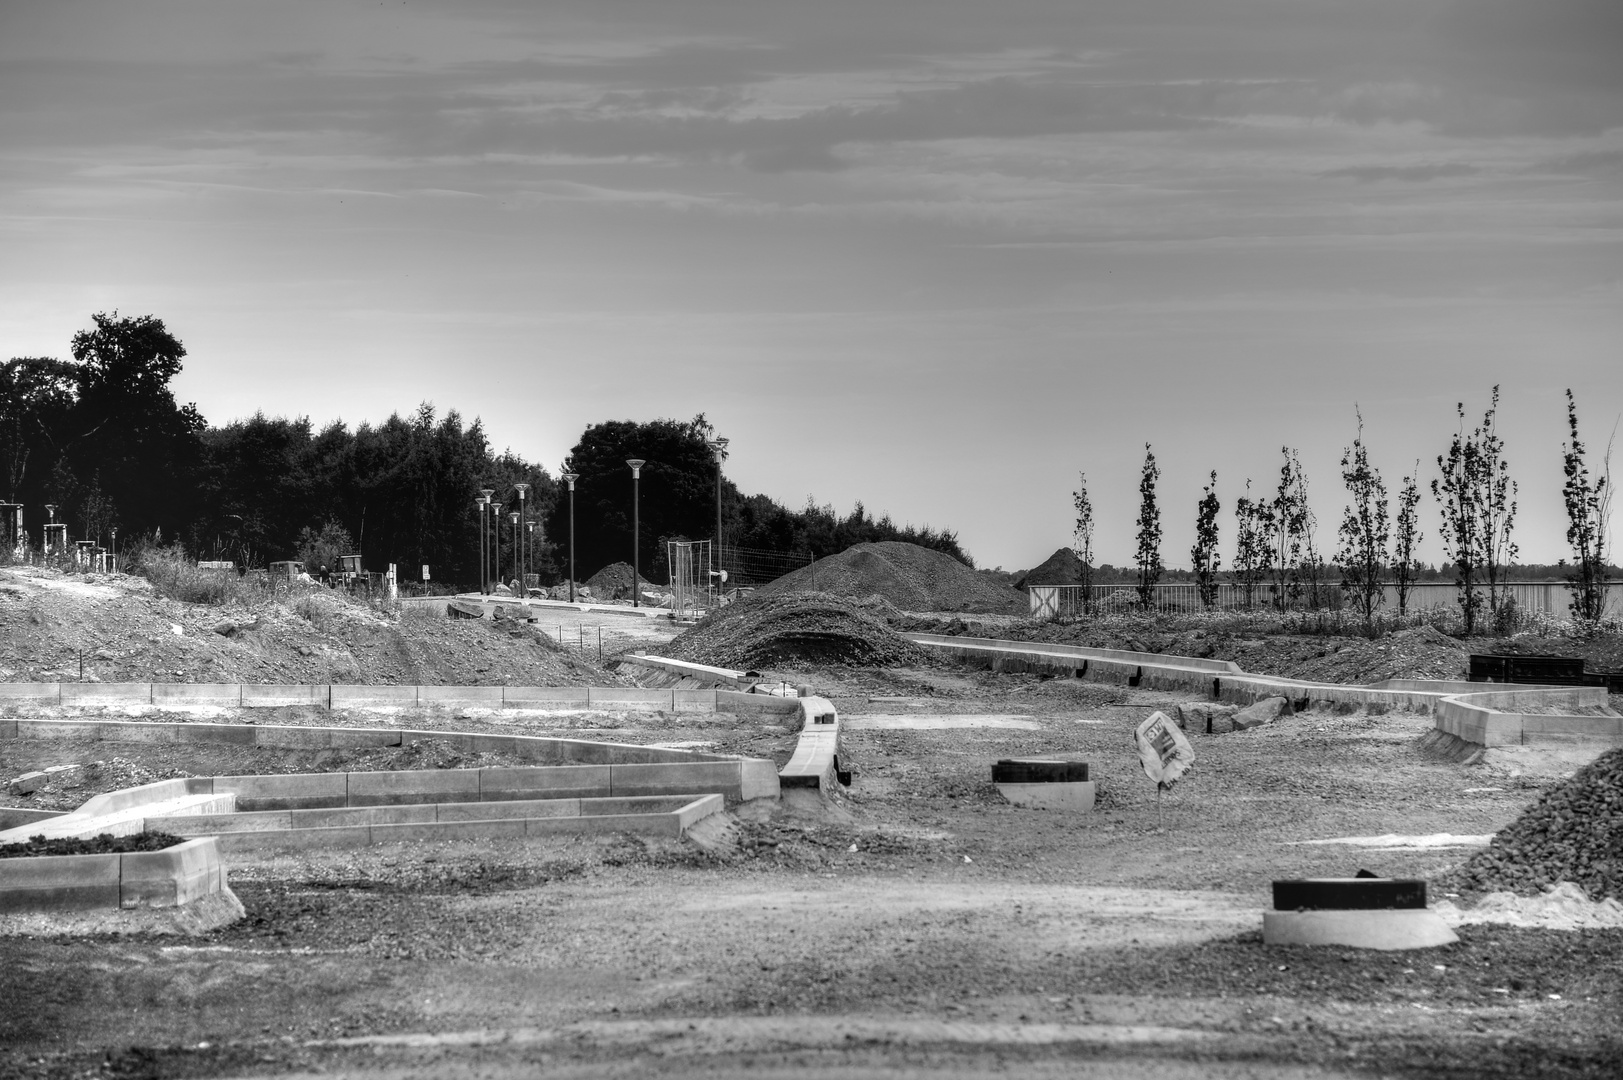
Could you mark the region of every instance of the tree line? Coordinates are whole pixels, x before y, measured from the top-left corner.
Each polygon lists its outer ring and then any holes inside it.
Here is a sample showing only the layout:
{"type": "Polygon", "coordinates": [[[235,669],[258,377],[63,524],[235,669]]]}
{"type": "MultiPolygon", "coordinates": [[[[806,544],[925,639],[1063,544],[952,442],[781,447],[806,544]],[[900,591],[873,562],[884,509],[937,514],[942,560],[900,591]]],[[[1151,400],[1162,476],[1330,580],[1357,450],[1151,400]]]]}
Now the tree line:
{"type": "MultiPolygon", "coordinates": [[[[1406,612],[1411,587],[1423,577],[1435,577],[1415,556],[1423,535],[1419,514],[1422,493],[1419,462],[1401,479],[1394,503],[1380,470],[1370,462],[1361,413],[1355,410],[1357,433],[1341,457],[1341,479],[1348,496],[1337,532],[1337,547],[1328,561],[1315,545],[1316,518],[1309,503],[1308,482],[1295,449],[1282,446],[1280,473],[1272,493],[1253,493],[1250,477],[1234,501],[1235,539],[1226,576],[1248,609],[1260,600],[1282,610],[1294,606],[1321,609],[1334,599],[1351,604],[1369,627],[1391,588],[1400,615],[1406,612]]],[[[1482,420],[1468,429],[1464,403],[1456,405],[1458,427],[1428,486],[1439,510],[1440,532],[1467,636],[1486,624],[1503,631],[1515,615],[1508,574],[1519,551],[1513,535],[1519,495],[1496,424],[1500,393],[1495,385],[1482,420]]],[[[1570,611],[1580,625],[1596,626],[1604,615],[1609,567],[1610,445],[1593,474],[1580,434],[1575,398],[1566,391],[1568,438],[1562,445],[1563,492],[1572,558],[1558,567],[1571,593],[1570,611]]],[[[1160,515],[1156,487],[1161,471],[1148,443],[1141,471],[1134,578],[1140,605],[1153,607],[1155,588],[1167,574],[1161,560],[1160,515]]],[[[1195,536],[1189,573],[1204,607],[1216,606],[1223,558],[1218,549],[1221,506],[1213,470],[1195,507],[1195,536]]],[[[1108,568],[1093,566],[1094,517],[1085,471],[1071,499],[1076,512],[1072,549],[1081,565],[1079,584],[1093,585],[1108,568]]]]}
{"type": "MultiPolygon", "coordinates": [[[[482,538],[499,529],[501,562],[486,569],[492,580],[512,578],[517,535],[523,532],[529,570],[547,584],[568,571],[570,506],[567,476],[574,476],[575,571],[583,579],[609,563],[632,560],[633,540],[631,457],[646,461],[637,490],[637,551],[646,575],[659,581],[667,539],[707,539],[715,533],[717,480],[725,445],[702,414],[689,421],[609,421],[588,426],[556,474],[509,451],[495,452],[480,421],[424,403],[410,414],[352,428],[337,420],[318,428],[307,418],[254,416],[211,427],[193,404],[179,404],[170,388],[187,350],[157,317],[100,313],[70,343],[72,360],[25,356],[0,365],[0,466],[6,501],[24,506],[30,542],[38,547],[48,505],[75,536],[110,547],[140,541],[183,544],[190,554],[256,568],[281,559],[334,566],[337,555],[357,552],[374,572],[396,563],[405,581],[427,566],[436,582],[472,584],[480,579],[482,538]]],[[[897,526],[886,516],[873,519],[860,503],[847,516],[812,501],[796,512],[763,495],[744,493],[722,475],[723,543],[765,551],[831,554],[860,541],[899,540],[922,544],[969,562],[952,531],[897,526]]]]}

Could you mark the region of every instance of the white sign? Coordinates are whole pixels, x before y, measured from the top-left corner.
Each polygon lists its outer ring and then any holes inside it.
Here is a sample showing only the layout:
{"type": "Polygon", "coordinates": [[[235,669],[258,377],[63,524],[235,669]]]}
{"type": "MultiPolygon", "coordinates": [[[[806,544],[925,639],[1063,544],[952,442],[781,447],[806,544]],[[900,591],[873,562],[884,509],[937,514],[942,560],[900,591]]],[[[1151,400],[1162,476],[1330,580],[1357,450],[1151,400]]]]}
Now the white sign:
{"type": "Polygon", "coordinates": [[[1164,713],[1156,711],[1137,727],[1135,739],[1145,774],[1158,785],[1158,790],[1170,788],[1194,763],[1195,757],[1193,750],[1182,730],[1164,713]]]}
{"type": "Polygon", "coordinates": [[[426,581],[430,580],[430,569],[428,564],[422,564],[422,580],[426,582],[426,581]]]}

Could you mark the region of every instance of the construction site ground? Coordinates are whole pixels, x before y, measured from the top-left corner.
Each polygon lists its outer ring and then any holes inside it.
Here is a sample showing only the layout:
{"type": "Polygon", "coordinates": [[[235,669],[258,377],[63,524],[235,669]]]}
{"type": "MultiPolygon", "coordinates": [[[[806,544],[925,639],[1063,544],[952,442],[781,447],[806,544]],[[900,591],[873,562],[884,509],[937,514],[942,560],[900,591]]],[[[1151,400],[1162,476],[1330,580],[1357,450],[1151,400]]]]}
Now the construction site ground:
{"type": "MultiPolygon", "coordinates": [[[[570,1076],[1616,1077],[1623,1054],[1623,929],[1558,930],[1462,925],[1459,944],[1416,953],[1265,947],[1258,932],[1273,878],[1372,872],[1440,881],[1475,849],[1458,846],[1383,849],[1313,842],[1370,835],[1482,837],[1513,821],[1561,771],[1505,753],[1468,767],[1424,753],[1427,716],[1302,713],[1250,731],[1195,738],[1196,767],[1161,803],[1138,767],[1132,727],[1178,694],[924,665],[891,670],[826,667],[780,673],[819,686],[839,707],[856,782],[827,803],[808,793],[734,808],[729,820],[684,843],[630,839],[402,845],[312,853],[231,868],[248,919],[203,937],[0,937],[0,1074],[23,1076],[570,1076]],[[992,761],[1035,753],[1088,759],[1101,789],[1094,813],[1077,815],[1014,809],[988,783],[992,761]]],[[[0,772],[116,758],[101,783],[147,775],[494,764],[428,740],[397,749],[323,754],[89,742],[0,741],[0,772]]],[[[787,758],[795,735],[756,716],[455,712],[311,714],[310,721],[565,733],[787,758]]]]}

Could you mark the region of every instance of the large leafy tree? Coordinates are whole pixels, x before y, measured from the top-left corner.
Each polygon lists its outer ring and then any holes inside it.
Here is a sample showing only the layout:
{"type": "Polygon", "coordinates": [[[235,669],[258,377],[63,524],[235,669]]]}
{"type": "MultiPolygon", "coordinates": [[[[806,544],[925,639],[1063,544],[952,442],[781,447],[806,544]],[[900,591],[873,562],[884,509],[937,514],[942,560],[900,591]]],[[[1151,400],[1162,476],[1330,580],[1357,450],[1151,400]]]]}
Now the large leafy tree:
{"type": "Polygon", "coordinates": [[[16,358],[0,366],[0,479],[6,501],[33,504],[44,502],[43,488],[60,455],[60,443],[68,434],[67,419],[76,401],[78,382],[74,365],[52,358],[16,358]]]}
{"type": "Polygon", "coordinates": [[[195,471],[200,459],[200,434],[206,425],[193,404],[179,405],[168,385],[180,371],[187,351],[156,316],[120,317],[116,312],[93,315],[93,328],[74,335],[70,345],[75,362],[76,400],[66,420],[57,491],[51,493],[71,506],[99,490],[110,501],[117,520],[137,534],[164,528],[174,534],[190,521],[194,511],[195,471]]]}

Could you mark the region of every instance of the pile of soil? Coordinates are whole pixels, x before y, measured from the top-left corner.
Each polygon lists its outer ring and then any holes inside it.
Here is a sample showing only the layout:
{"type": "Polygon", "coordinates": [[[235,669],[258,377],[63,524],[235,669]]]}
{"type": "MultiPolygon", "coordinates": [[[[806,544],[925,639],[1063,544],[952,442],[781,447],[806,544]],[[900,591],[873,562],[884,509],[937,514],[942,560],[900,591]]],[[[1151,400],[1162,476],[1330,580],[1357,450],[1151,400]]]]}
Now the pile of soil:
{"type": "Polygon", "coordinates": [[[881,596],[903,611],[952,611],[1017,614],[1028,610],[1029,600],[1015,589],[998,584],[950,556],[917,545],[896,541],[860,544],[777,579],[757,591],[763,593],[820,592],[836,596],[853,597],[881,596]]]}
{"type": "Polygon", "coordinates": [[[904,639],[863,607],[845,598],[818,593],[775,594],[760,592],[712,614],[665,646],[661,652],[673,658],[742,670],[761,670],[804,663],[843,664],[860,667],[929,666],[935,661],[924,649],[904,639]]]}
{"type": "Polygon", "coordinates": [[[104,833],[92,838],[70,838],[46,839],[42,834],[20,843],[0,845],[0,859],[45,856],[59,856],[148,852],[162,850],[186,842],[184,838],[158,832],[142,833],[119,836],[104,833]]]}
{"type": "Polygon", "coordinates": [[[1014,583],[1014,588],[1026,591],[1031,585],[1074,585],[1080,583],[1082,564],[1072,549],[1061,547],[1042,563],[1019,577],[1014,583]]]}
{"type": "Polygon", "coordinates": [[[417,608],[386,609],[328,589],[303,590],[242,604],[200,605],[155,596],[147,580],[131,575],[82,575],[18,566],[0,568],[0,681],[102,681],[498,685],[623,685],[621,680],[580,656],[564,654],[547,635],[522,623],[446,619],[417,608]]]}
{"type": "MultiPolygon", "coordinates": [[[[584,584],[599,598],[609,598],[617,596],[630,597],[635,572],[630,564],[623,562],[616,562],[604,567],[591,576],[584,584]]],[[[654,585],[645,576],[640,576],[642,587],[645,592],[654,585]]]]}
{"type": "Polygon", "coordinates": [[[1546,793],[1534,806],[1494,837],[1488,846],[1448,878],[1463,892],[1482,893],[1505,891],[1532,896],[1565,880],[1579,885],[1596,901],[1612,898],[1623,901],[1623,749],[1614,749],[1582,768],[1568,781],[1546,793]]]}

